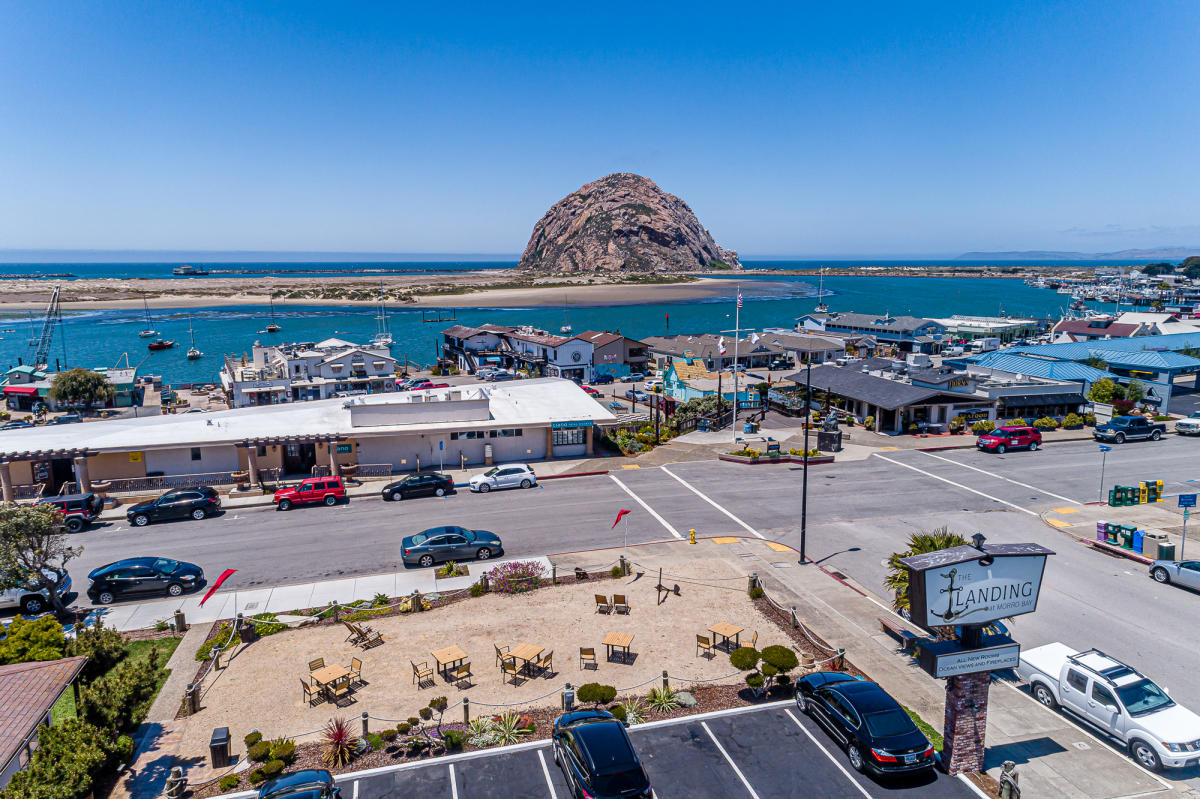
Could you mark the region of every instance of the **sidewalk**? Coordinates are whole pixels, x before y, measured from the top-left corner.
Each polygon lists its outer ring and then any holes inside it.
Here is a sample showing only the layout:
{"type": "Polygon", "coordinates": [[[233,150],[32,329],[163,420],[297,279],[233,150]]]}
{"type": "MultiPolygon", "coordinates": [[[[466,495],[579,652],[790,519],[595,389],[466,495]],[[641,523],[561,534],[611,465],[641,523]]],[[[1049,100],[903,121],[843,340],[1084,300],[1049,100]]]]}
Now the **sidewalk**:
{"type": "Polygon", "coordinates": [[[1106,552],[1128,558],[1147,565],[1158,557],[1154,550],[1145,555],[1118,547],[1096,544],[1096,522],[1101,521],[1133,525],[1139,530],[1165,534],[1169,542],[1175,543],[1177,560],[1188,552],[1200,553],[1200,517],[1188,529],[1187,546],[1182,547],[1183,517],[1172,496],[1160,502],[1129,506],[1112,507],[1107,505],[1091,504],[1080,507],[1062,507],[1040,513],[1040,518],[1050,527],[1106,552]]]}

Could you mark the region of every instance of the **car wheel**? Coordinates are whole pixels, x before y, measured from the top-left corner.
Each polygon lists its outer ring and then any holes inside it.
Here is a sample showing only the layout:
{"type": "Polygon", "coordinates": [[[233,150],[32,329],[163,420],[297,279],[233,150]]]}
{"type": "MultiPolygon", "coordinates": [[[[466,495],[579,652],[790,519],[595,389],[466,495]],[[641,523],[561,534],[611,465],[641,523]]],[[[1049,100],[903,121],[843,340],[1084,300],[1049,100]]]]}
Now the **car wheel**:
{"type": "Polygon", "coordinates": [[[1053,710],[1057,708],[1057,703],[1052,692],[1044,685],[1039,683],[1034,686],[1033,691],[1034,698],[1046,707],[1053,710]]]}
{"type": "Polygon", "coordinates": [[[1002,444],[996,447],[996,452],[999,454],[1004,454],[1006,451],[1006,446],[1002,444]]]}
{"type": "Polygon", "coordinates": [[[1029,448],[1030,451],[1036,451],[1040,447],[1039,446],[1038,442],[1034,441],[1030,443],[1029,448]]]}
{"type": "Polygon", "coordinates": [[[1150,437],[1154,441],[1160,440],[1161,436],[1161,431],[1157,430],[1153,430],[1150,437]]]}
{"type": "Polygon", "coordinates": [[[183,592],[183,588],[181,584],[173,582],[167,586],[167,594],[172,597],[179,597],[183,592]]]}
{"type": "Polygon", "coordinates": [[[78,533],[84,529],[84,520],[75,517],[73,517],[66,520],[65,526],[68,531],[72,533],[78,533]]]}
{"type": "Polygon", "coordinates": [[[1161,762],[1157,754],[1149,744],[1139,739],[1134,739],[1130,745],[1130,753],[1138,764],[1151,771],[1156,772],[1161,770],[1161,762]]]}
{"type": "Polygon", "coordinates": [[[444,488],[440,488],[436,489],[435,494],[438,497],[444,497],[446,492],[444,488]]]}
{"type": "Polygon", "coordinates": [[[132,521],[134,525],[140,527],[145,526],[149,524],[150,520],[148,516],[144,514],[138,514],[133,517],[132,521]]]}
{"type": "Polygon", "coordinates": [[[197,508],[192,511],[190,515],[192,519],[197,520],[201,520],[205,519],[207,515],[205,511],[201,508],[197,508]]]}
{"type": "Polygon", "coordinates": [[[103,591],[98,594],[97,600],[98,604],[105,605],[112,604],[115,598],[113,593],[109,591],[103,591]]]}
{"type": "Polygon", "coordinates": [[[810,709],[809,700],[802,694],[797,694],[796,700],[797,706],[799,711],[807,715],[810,715],[810,709]]]}
{"type": "Polygon", "coordinates": [[[292,502],[287,499],[282,499],[278,504],[278,509],[282,511],[286,511],[290,510],[292,506],[292,502]]]}
{"type": "Polygon", "coordinates": [[[27,616],[39,614],[46,610],[46,600],[40,595],[26,596],[21,601],[21,611],[23,615],[27,616]]]}
{"type": "Polygon", "coordinates": [[[386,492],[382,494],[383,501],[394,501],[399,498],[400,495],[397,493],[386,492]]]}
{"type": "Polygon", "coordinates": [[[337,498],[333,495],[327,495],[323,501],[326,506],[334,506],[337,502],[337,498]]]}
{"type": "Polygon", "coordinates": [[[478,488],[480,493],[486,493],[490,491],[490,485],[487,483],[481,483],[478,488]]]}
{"type": "Polygon", "coordinates": [[[521,481],[520,486],[522,489],[526,489],[530,488],[532,484],[529,479],[525,479],[521,481]]]}
{"type": "Polygon", "coordinates": [[[865,770],[865,762],[862,754],[857,744],[850,744],[847,750],[848,759],[855,770],[861,773],[865,770]]]}
{"type": "Polygon", "coordinates": [[[1123,444],[1125,441],[1125,435],[1122,433],[1117,433],[1114,438],[1114,442],[1117,444],[1123,444]]]}
{"type": "Polygon", "coordinates": [[[424,555],[420,557],[418,562],[420,566],[425,567],[431,567],[434,563],[434,558],[430,555],[424,555]]]}
{"type": "Polygon", "coordinates": [[[475,557],[479,560],[487,560],[491,558],[492,553],[490,549],[486,547],[481,547],[477,552],[475,557]]]}
{"type": "Polygon", "coordinates": [[[1157,583],[1166,584],[1170,582],[1169,572],[1165,568],[1157,567],[1151,571],[1151,576],[1157,583]]]}

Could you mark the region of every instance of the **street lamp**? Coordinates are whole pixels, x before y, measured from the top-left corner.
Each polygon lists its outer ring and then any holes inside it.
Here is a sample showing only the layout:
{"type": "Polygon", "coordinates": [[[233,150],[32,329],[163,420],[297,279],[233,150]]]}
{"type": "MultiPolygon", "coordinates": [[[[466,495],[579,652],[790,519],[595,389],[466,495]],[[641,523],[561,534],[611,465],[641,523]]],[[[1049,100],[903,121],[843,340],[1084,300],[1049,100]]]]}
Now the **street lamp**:
{"type": "Polygon", "coordinates": [[[806,555],[807,496],[809,464],[809,436],[811,421],[811,353],[807,362],[806,374],[804,443],[802,489],[801,528],[800,559],[801,566],[807,562],[806,555]]]}

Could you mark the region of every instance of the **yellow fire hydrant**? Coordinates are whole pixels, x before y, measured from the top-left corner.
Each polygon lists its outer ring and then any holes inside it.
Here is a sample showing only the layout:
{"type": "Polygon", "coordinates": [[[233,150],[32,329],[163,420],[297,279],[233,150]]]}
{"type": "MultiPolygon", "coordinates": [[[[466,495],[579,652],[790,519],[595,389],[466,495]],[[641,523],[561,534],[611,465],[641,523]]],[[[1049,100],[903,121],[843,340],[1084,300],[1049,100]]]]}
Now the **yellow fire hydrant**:
{"type": "Polygon", "coordinates": [[[696,529],[689,529],[689,543],[694,545],[696,542],[696,529]]]}

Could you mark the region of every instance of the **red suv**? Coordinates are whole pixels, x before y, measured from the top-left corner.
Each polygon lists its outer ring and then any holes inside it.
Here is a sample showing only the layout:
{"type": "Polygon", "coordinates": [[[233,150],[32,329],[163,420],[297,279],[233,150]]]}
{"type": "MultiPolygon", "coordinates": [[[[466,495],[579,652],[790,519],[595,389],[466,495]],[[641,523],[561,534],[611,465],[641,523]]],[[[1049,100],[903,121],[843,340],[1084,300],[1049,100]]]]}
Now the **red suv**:
{"type": "Polygon", "coordinates": [[[316,477],[303,480],[298,486],[287,487],[277,490],[272,497],[279,510],[290,510],[294,505],[323,503],[328,506],[333,506],[346,497],[345,487],[341,477],[316,477]]]}
{"type": "Polygon", "coordinates": [[[1032,427],[1007,426],[998,428],[991,432],[980,436],[977,440],[977,449],[1003,454],[1009,449],[1025,447],[1034,452],[1042,444],[1042,435],[1040,431],[1032,427]]]}

